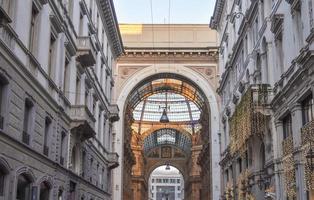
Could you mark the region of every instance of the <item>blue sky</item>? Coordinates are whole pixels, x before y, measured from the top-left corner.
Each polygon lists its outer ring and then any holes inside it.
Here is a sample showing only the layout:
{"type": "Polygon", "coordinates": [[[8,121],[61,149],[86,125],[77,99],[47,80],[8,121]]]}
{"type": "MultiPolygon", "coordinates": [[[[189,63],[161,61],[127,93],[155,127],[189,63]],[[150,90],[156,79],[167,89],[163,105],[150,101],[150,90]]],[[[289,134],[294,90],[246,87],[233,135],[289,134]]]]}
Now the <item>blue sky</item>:
{"type": "MultiPolygon", "coordinates": [[[[169,22],[169,0],[113,0],[114,2],[117,15],[119,23],[152,23],[151,10],[150,2],[152,1],[153,9],[153,22],[162,24],[166,23],[167,25],[169,22]]],[[[209,24],[212,14],[216,0],[170,0],[170,23],[174,24],[176,23],[183,24],[181,23],[196,24],[209,24]]]]}

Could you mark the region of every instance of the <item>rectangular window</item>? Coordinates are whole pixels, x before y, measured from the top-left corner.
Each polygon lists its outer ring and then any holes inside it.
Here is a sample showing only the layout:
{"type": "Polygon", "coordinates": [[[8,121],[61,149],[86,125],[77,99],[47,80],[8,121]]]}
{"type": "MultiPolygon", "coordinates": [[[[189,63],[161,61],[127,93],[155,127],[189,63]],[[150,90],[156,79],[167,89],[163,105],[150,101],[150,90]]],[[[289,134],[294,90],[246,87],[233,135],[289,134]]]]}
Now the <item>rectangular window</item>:
{"type": "Polygon", "coordinates": [[[50,118],[48,117],[46,117],[45,120],[45,124],[44,137],[44,141],[43,154],[47,156],[49,155],[49,149],[48,145],[51,126],[51,122],[52,122],[50,118]]]}
{"type": "Polygon", "coordinates": [[[240,157],[238,160],[239,173],[243,172],[242,171],[242,159],[240,157]]]}
{"type": "Polygon", "coordinates": [[[68,99],[69,95],[69,63],[70,63],[68,59],[66,57],[64,66],[63,79],[63,90],[64,94],[68,99]]]}
{"type": "Polygon", "coordinates": [[[314,103],[312,94],[310,95],[306,98],[306,99],[302,101],[302,119],[303,125],[304,125],[313,120],[314,118],[314,103]]]}
{"type": "Polygon", "coordinates": [[[292,135],[292,121],[291,114],[288,114],[287,116],[283,118],[282,123],[283,121],[283,139],[285,139],[290,136],[292,135]]]}
{"type": "Polygon", "coordinates": [[[29,42],[29,49],[31,52],[35,52],[34,51],[36,47],[35,45],[36,41],[35,39],[36,35],[35,36],[36,32],[36,20],[39,12],[38,11],[36,7],[33,2],[32,8],[31,19],[30,29],[29,42]]]}
{"type": "Polygon", "coordinates": [[[51,79],[52,77],[53,72],[54,58],[54,52],[56,39],[51,33],[50,42],[49,50],[48,61],[48,74],[51,79]]]}
{"type": "Polygon", "coordinates": [[[22,140],[25,144],[29,144],[30,140],[30,129],[32,124],[31,124],[33,116],[32,117],[33,107],[33,103],[28,99],[25,100],[24,110],[24,114],[23,131],[22,140]]]}
{"type": "Polygon", "coordinates": [[[81,88],[81,85],[80,78],[81,77],[77,76],[76,81],[76,86],[75,99],[75,103],[76,105],[80,105],[81,88]]]}
{"type": "Polygon", "coordinates": [[[65,156],[63,155],[65,151],[66,145],[66,134],[63,130],[61,133],[60,151],[60,165],[64,165],[64,158],[65,156]]]}
{"type": "Polygon", "coordinates": [[[0,197],[3,197],[4,195],[5,178],[6,174],[0,169],[0,197]]]}
{"type": "Polygon", "coordinates": [[[75,200],[75,195],[76,187],[76,183],[75,183],[71,181],[70,182],[70,191],[69,189],[70,195],[70,199],[68,200],[75,200]]]}

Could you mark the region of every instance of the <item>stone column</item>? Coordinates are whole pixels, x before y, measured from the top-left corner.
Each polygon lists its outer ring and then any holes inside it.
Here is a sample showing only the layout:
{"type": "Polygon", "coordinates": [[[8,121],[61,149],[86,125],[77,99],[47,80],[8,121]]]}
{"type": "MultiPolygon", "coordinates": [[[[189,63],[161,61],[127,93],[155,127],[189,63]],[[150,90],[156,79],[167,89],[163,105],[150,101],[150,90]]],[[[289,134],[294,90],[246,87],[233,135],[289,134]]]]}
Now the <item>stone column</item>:
{"type": "Polygon", "coordinates": [[[300,130],[302,126],[302,108],[300,103],[295,103],[290,110],[291,112],[292,121],[292,125],[293,139],[294,147],[299,147],[301,143],[301,134],[300,130]]]}
{"type": "MultiPolygon", "coordinates": [[[[276,130],[277,131],[273,132],[274,143],[274,160],[278,160],[282,155],[282,147],[283,129],[283,125],[281,120],[276,120],[275,123],[276,130]]],[[[284,188],[282,178],[282,173],[280,172],[281,168],[281,164],[277,162],[274,162],[274,169],[275,181],[276,195],[277,199],[278,197],[282,197],[284,188]]]]}

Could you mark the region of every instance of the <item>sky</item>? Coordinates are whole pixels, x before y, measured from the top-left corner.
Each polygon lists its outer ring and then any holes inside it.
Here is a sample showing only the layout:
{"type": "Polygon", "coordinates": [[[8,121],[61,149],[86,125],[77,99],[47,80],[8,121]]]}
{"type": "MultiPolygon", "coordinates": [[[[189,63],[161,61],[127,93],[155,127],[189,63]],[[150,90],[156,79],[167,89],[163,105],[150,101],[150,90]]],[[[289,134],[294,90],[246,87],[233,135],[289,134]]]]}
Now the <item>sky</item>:
{"type": "Polygon", "coordinates": [[[114,0],[115,8],[119,23],[140,23],[149,24],[153,22],[155,24],[169,24],[169,1],[170,3],[170,24],[209,24],[214,8],[216,0],[114,0]],[[152,18],[151,11],[151,7],[153,11],[153,16],[152,18]]]}

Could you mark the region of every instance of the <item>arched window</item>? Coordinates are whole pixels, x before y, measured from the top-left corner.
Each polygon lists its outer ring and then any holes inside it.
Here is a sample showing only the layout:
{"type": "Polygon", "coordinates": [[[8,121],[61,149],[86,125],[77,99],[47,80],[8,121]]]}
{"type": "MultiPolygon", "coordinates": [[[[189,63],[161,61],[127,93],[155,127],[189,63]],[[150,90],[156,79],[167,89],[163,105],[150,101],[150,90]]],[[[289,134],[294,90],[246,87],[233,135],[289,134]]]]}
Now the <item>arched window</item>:
{"type": "Polygon", "coordinates": [[[8,173],[8,171],[6,169],[2,168],[1,164],[0,167],[0,197],[3,197],[5,194],[5,187],[4,189],[5,185],[6,177],[8,173]]]}
{"type": "Polygon", "coordinates": [[[31,187],[32,181],[26,174],[22,174],[18,176],[17,186],[16,197],[17,200],[30,200],[31,198],[31,187]]]}
{"type": "Polygon", "coordinates": [[[40,195],[39,200],[49,200],[50,192],[51,188],[49,184],[45,182],[42,182],[40,185],[40,195]]]}

